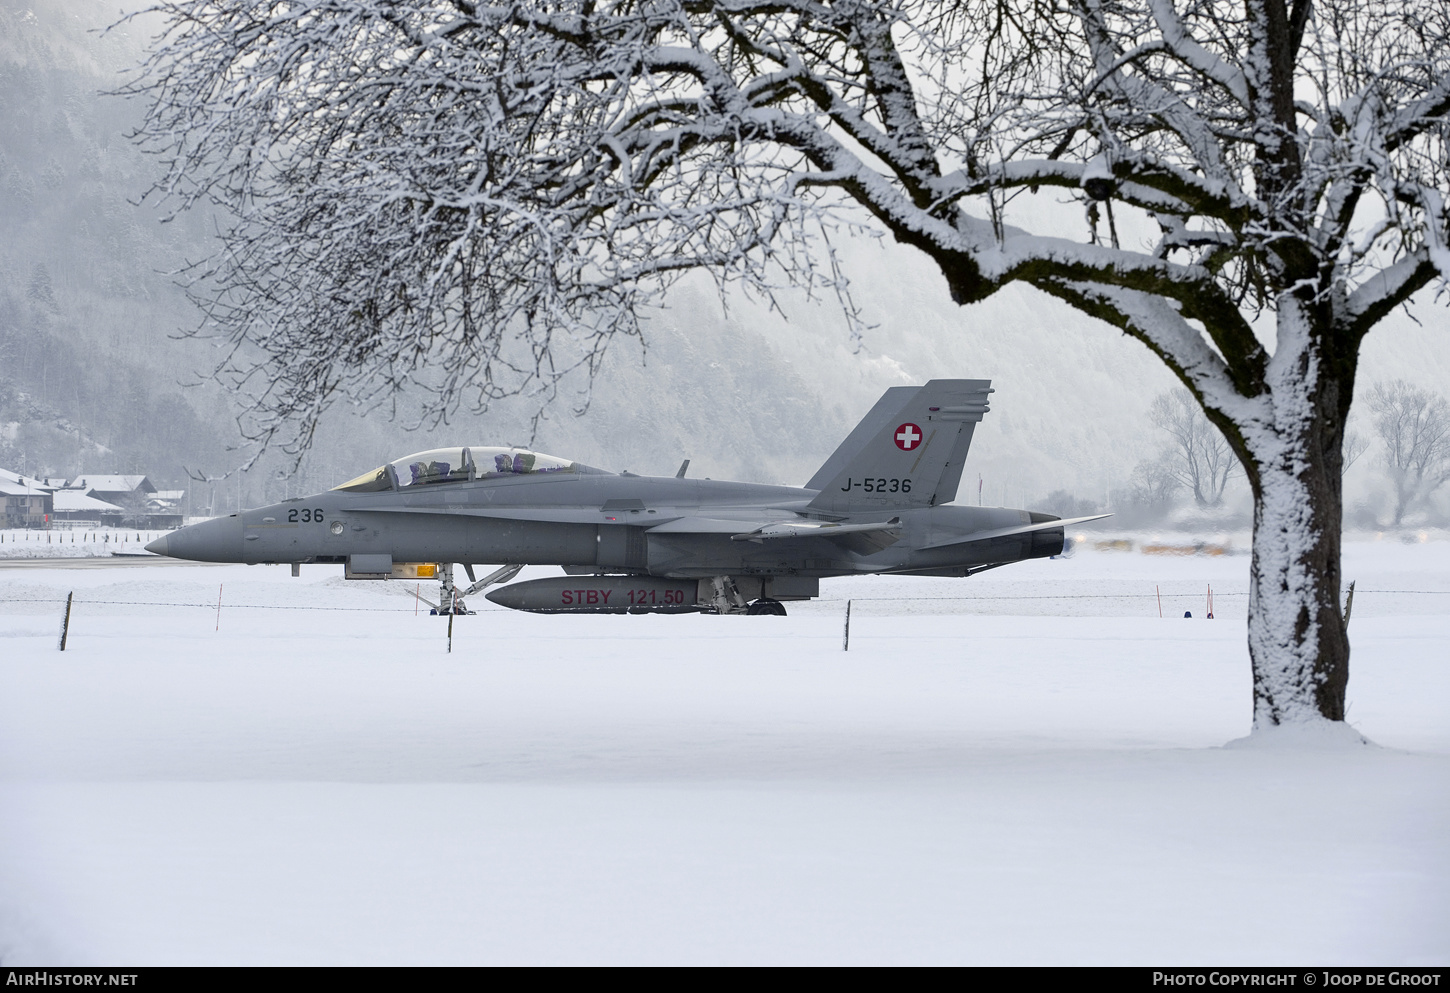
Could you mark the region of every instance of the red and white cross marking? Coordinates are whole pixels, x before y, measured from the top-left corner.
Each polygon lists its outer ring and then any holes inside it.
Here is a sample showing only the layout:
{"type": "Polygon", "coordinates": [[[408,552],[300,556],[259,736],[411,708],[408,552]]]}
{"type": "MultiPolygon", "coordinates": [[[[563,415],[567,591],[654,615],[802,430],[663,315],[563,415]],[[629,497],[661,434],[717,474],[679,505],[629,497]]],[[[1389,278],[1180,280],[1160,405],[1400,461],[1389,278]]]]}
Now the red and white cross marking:
{"type": "Polygon", "coordinates": [[[915,423],[904,423],[898,427],[895,433],[895,443],[900,450],[907,451],[912,451],[919,445],[922,439],[921,429],[915,423]]]}

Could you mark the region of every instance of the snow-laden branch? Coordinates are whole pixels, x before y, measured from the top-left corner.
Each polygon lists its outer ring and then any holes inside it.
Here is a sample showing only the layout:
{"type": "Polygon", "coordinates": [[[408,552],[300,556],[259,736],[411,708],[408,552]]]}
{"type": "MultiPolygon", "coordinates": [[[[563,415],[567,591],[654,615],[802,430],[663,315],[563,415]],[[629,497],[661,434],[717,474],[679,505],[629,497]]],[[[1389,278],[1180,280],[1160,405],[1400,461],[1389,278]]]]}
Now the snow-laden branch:
{"type": "MultiPolygon", "coordinates": [[[[1115,181],[1114,198],[1147,211],[1214,218],[1241,228],[1253,218],[1254,202],[1224,184],[1212,182],[1191,171],[1144,157],[1125,156],[1111,164],[1110,172],[1115,181]]],[[[1051,186],[1077,190],[1088,175],[1089,163],[1042,159],[1021,159],[982,166],[974,175],[958,169],[932,183],[936,203],[949,203],[995,191],[1051,186]]]]}
{"type": "Polygon", "coordinates": [[[1245,111],[1250,110],[1250,96],[1247,82],[1241,70],[1207,49],[1189,34],[1173,7],[1172,0],[1145,0],[1157,26],[1162,33],[1162,41],[1166,48],[1191,68],[1225,89],[1245,111]]]}
{"type": "Polygon", "coordinates": [[[1365,334],[1381,319],[1406,301],[1438,275],[1442,279],[1448,278],[1436,264],[1429,249],[1423,249],[1399,259],[1368,278],[1350,294],[1346,307],[1346,326],[1356,337],[1365,334]]]}
{"type": "Polygon", "coordinates": [[[1394,151],[1431,129],[1444,127],[1446,117],[1450,112],[1450,74],[1445,74],[1433,83],[1424,94],[1402,106],[1386,127],[1383,140],[1386,150],[1394,151]]]}
{"type": "MultiPolygon", "coordinates": [[[[1080,6],[1078,16],[1082,25],[1082,40],[1096,75],[1095,87],[1114,95],[1131,116],[1153,118],[1162,127],[1172,132],[1190,155],[1189,163],[1215,183],[1233,187],[1234,195],[1240,192],[1223,158],[1223,149],[1212,123],[1170,86],[1137,69],[1136,63],[1127,63],[1120,57],[1125,46],[1113,30],[1099,0],[1075,0],[1080,6]]],[[[1106,137],[1115,133],[1109,127],[1100,132],[1106,137]]]]}
{"type": "Polygon", "coordinates": [[[1139,339],[1179,376],[1206,410],[1220,423],[1244,424],[1259,423],[1272,416],[1268,396],[1245,397],[1235,384],[1228,366],[1176,309],[1164,300],[1151,294],[1123,287],[1106,287],[1097,283],[1050,279],[1037,284],[1045,291],[1139,339]]]}

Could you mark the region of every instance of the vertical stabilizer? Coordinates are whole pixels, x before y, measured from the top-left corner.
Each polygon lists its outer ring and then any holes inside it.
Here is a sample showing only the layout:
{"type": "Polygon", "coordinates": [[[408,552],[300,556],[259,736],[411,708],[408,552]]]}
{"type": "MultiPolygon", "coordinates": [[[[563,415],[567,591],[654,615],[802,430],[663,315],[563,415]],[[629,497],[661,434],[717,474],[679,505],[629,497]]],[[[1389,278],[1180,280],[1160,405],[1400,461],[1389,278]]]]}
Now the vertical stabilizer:
{"type": "Polygon", "coordinates": [[[828,513],[851,513],[905,509],[937,505],[954,499],[975,425],[987,413],[991,380],[934,380],[919,388],[904,387],[890,388],[807,485],[821,492],[810,504],[811,509],[828,513]]]}
{"type": "Polygon", "coordinates": [[[873,437],[888,426],[886,422],[895,417],[920,388],[915,386],[890,387],[822,466],[805,485],[810,489],[822,489],[830,483],[873,437]]]}

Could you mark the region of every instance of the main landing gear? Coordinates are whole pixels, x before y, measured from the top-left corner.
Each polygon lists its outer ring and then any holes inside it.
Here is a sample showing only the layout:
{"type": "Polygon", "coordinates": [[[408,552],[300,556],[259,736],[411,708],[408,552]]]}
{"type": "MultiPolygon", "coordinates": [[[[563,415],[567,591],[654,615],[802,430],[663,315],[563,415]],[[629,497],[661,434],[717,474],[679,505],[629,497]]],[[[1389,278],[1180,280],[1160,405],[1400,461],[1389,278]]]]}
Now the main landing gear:
{"type": "Polygon", "coordinates": [[[784,604],[773,599],[763,598],[748,602],[740,592],[734,581],[728,576],[721,576],[711,579],[711,595],[709,599],[709,607],[719,614],[733,614],[779,616],[787,616],[784,604]]]}

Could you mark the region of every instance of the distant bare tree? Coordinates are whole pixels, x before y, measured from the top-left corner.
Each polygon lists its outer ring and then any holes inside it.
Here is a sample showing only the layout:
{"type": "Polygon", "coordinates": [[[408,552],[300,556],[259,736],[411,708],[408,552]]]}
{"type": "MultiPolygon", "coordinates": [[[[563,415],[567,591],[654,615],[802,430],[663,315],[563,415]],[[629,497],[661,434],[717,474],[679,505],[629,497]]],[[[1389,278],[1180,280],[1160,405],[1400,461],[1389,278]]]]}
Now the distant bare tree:
{"type": "Polygon", "coordinates": [[[1063,518],[1085,516],[1098,512],[1101,508],[1100,502],[1087,498],[1080,498],[1074,493],[1060,489],[1051,492],[1041,500],[1040,506],[1063,518]]]}
{"type": "Polygon", "coordinates": [[[930,258],[955,303],[980,302],[1010,283],[1025,283],[1144,342],[1190,390],[1244,465],[1256,506],[1248,633],[1257,726],[1343,718],[1350,652],[1339,602],[1343,435],[1362,338],[1384,317],[1450,270],[1450,4],[1420,0],[704,0],[297,0],[174,0],[156,5],[167,24],[129,90],[150,102],[143,133],[165,172],[157,187],[181,205],[215,199],[234,217],[220,254],[199,269],[209,322],[229,341],[235,374],[252,388],[262,437],[298,417],[304,442],[319,411],[340,398],[381,395],[414,377],[436,394],[440,415],[460,399],[548,387],[565,367],[594,368],[610,336],[638,334],[638,312],[690,269],[769,293],[784,283],[844,294],[832,238],[855,231],[885,234],[930,258]],[[1057,209],[1017,210],[1034,195],[1077,203],[1075,230],[1057,209]]]}
{"type": "Polygon", "coordinates": [[[1395,491],[1394,526],[1400,525],[1405,515],[1450,479],[1450,405],[1444,397],[1401,380],[1376,383],[1368,397],[1376,434],[1383,447],[1380,458],[1395,491]]]}
{"type": "Polygon", "coordinates": [[[1182,486],[1173,469],[1171,454],[1166,452],[1157,458],[1144,460],[1136,464],[1130,479],[1131,502],[1157,515],[1165,513],[1170,509],[1174,493],[1182,486]]]}
{"type": "Polygon", "coordinates": [[[1345,435],[1345,439],[1343,447],[1343,461],[1341,469],[1341,475],[1347,472],[1352,465],[1362,456],[1369,446],[1369,439],[1358,431],[1348,430],[1345,435]]]}
{"type": "Polygon", "coordinates": [[[1220,506],[1227,483],[1240,468],[1237,458],[1219,430],[1207,420],[1200,407],[1188,390],[1180,388],[1156,396],[1150,408],[1155,425],[1169,433],[1173,440],[1167,464],[1171,473],[1183,486],[1191,491],[1198,506],[1206,508],[1220,506]]]}
{"type": "Polygon", "coordinates": [[[147,504],[147,495],[138,489],[130,491],[120,498],[119,504],[123,511],[121,522],[123,526],[138,527],[144,527],[149,521],[150,510],[147,504]]]}

